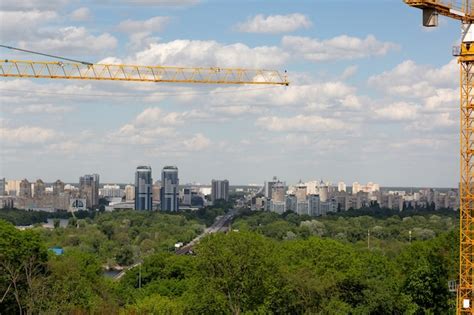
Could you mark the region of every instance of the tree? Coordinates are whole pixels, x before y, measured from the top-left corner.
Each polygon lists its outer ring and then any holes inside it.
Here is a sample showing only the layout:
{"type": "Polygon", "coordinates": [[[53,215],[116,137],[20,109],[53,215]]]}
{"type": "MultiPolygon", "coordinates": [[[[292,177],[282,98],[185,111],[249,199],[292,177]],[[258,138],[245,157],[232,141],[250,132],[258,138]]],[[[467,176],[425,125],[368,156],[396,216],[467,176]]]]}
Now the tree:
{"type": "Polygon", "coordinates": [[[0,220],[0,286],[2,299],[0,303],[1,308],[7,312],[23,314],[24,311],[31,313],[35,306],[35,299],[37,284],[37,279],[43,277],[45,273],[45,264],[47,260],[47,253],[43,243],[35,232],[30,230],[20,231],[6,221],[0,220]]]}
{"type": "Polygon", "coordinates": [[[133,264],[134,260],[134,256],[132,248],[130,246],[126,246],[121,249],[120,249],[118,253],[115,257],[117,263],[122,266],[128,266],[133,264]]]}
{"type": "Polygon", "coordinates": [[[246,312],[271,313],[282,302],[278,295],[282,292],[283,285],[280,281],[277,261],[273,254],[273,242],[253,233],[232,232],[226,235],[222,234],[209,236],[202,240],[197,249],[197,280],[193,290],[193,294],[190,305],[191,312],[206,313],[225,313],[229,311],[234,314],[246,312]]]}
{"type": "Polygon", "coordinates": [[[102,268],[98,260],[94,255],[74,250],[69,250],[66,254],[59,256],[53,256],[48,264],[49,275],[46,280],[48,287],[48,297],[40,310],[45,313],[57,314],[61,314],[77,312],[84,313],[92,313],[100,307],[101,303],[107,303],[110,310],[114,307],[114,303],[108,293],[109,289],[102,274],[102,268]]]}

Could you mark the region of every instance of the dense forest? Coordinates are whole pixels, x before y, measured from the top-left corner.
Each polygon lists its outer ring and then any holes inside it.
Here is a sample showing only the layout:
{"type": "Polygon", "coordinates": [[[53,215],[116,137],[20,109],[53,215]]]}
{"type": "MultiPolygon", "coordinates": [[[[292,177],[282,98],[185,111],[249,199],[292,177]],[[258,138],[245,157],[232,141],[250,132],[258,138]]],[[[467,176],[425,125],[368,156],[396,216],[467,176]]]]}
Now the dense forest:
{"type": "Polygon", "coordinates": [[[455,279],[457,264],[457,220],[454,212],[427,212],[408,215],[369,215],[337,215],[320,218],[298,216],[292,213],[279,214],[243,211],[235,220],[229,233],[215,234],[204,238],[195,249],[195,255],[175,255],[173,248],[175,242],[187,242],[203,231],[217,215],[224,213],[223,209],[213,208],[200,211],[174,214],[128,211],[101,213],[79,219],[70,217],[68,227],[49,229],[38,227],[21,231],[5,220],[0,220],[0,292],[2,297],[0,308],[6,313],[46,313],[221,314],[449,314],[454,312],[455,296],[448,291],[448,280],[455,279]],[[104,267],[132,265],[137,262],[144,263],[131,269],[119,281],[104,276],[104,267]],[[65,252],[58,256],[47,249],[53,246],[61,246],[65,252]]]}

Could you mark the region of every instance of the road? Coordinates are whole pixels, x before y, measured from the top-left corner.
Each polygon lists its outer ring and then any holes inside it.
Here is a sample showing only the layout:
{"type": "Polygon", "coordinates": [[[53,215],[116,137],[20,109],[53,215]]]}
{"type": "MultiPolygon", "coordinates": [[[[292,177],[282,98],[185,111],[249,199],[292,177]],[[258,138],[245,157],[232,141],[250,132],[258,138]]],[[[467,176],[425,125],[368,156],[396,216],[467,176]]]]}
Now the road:
{"type": "MultiPolygon", "coordinates": [[[[220,216],[216,218],[215,222],[211,226],[207,228],[199,235],[190,242],[174,252],[178,255],[181,255],[193,252],[193,248],[201,239],[207,235],[219,232],[225,229],[228,225],[233,219],[235,215],[235,210],[231,209],[226,215],[220,216]]],[[[127,271],[140,265],[141,265],[141,262],[128,267],[115,276],[114,279],[117,280],[121,279],[127,271]]]]}
{"type": "Polygon", "coordinates": [[[231,209],[226,215],[217,217],[213,225],[205,229],[203,233],[202,233],[190,242],[174,252],[179,255],[186,254],[192,252],[193,247],[204,237],[209,234],[217,233],[221,231],[225,228],[227,228],[228,224],[232,221],[235,215],[235,210],[231,209]]]}

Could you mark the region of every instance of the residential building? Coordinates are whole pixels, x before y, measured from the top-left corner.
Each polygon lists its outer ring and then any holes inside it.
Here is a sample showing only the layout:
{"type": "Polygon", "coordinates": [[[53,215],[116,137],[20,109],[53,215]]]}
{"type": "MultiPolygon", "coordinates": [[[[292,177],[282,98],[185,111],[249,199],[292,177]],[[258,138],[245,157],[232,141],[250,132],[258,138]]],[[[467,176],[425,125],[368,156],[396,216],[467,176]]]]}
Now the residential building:
{"type": "Polygon", "coordinates": [[[0,196],[5,196],[7,194],[6,187],[6,182],[5,178],[1,178],[0,181],[0,196]]]}
{"type": "Polygon", "coordinates": [[[60,180],[59,179],[53,183],[53,195],[57,196],[63,193],[64,193],[65,187],[65,183],[60,180]]]}
{"type": "Polygon", "coordinates": [[[346,192],[346,185],[345,183],[341,181],[341,182],[338,183],[338,192],[346,192]]]}
{"type": "Polygon", "coordinates": [[[159,203],[160,202],[160,198],[161,182],[156,180],[152,187],[152,198],[153,202],[159,203]]]}
{"type": "Polygon", "coordinates": [[[126,185],[125,188],[125,200],[127,201],[131,201],[135,200],[135,186],[131,185],[126,185]]]}
{"type": "Polygon", "coordinates": [[[107,198],[122,198],[124,194],[124,190],[120,188],[120,186],[119,185],[107,184],[105,185],[99,189],[99,196],[107,198]]]}
{"type": "Polygon", "coordinates": [[[273,199],[272,198],[273,185],[280,182],[277,178],[278,177],[274,176],[272,181],[265,182],[264,185],[264,196],[269,199],[273,199]]]}
{"type": "Polygon", "coordinates": [[[45,194],[45,186],[44,182],[40,179],[39,179],[35,182],[34,187],[34,197],[36,198],[40,198],[44,196],[45,194]]]}
{"type": "Polygon", "coordinates": [[[297,199],[298,202],[304,202],[306,201],[307,187],[305,184],[300,181],[297,185],[295,189],[295,195],[297,199]]]}
{"type": "Polygon", "coordinates": [[[152,170],[150,166],[139,166],[136,168],[135,179],[135,210],[153,210],[152,185],[152,170]]]}
{"type": "Polygon", "coordinates": [[[20,183],[19,192],[19,197],[30,198],[32,197],[32,193],[31,184],[27,179],[23,179],[20,183]]]}
{"type": "Polygon", "coordinates": [[[211,200],[214,204],[217,200],[221,200],[228,201],[229,199],[229,181],[227,180],[212,180],[211,196],[211,200]]]}
{"type": "Polygon", "coordinates": [[[308,196],[308,214],[312,216],[321,216],[320,203],[320,199],[319,195],[313,194],[308,196]]]}
{"type": "Polygon", "coordinates": [[[91,174],[89,175],[85,175],[79,178],[79,191],[80,197],[86,199],[86,204],[87,208],[93,208],[99,204],[99,174],[91,174]]]}
{"type": "Polygon", "coordinates": [[[162,171],[162,180],[161,195],[160,199],[161,203],[161,211],[179,211],[179,187],[178,168],[175,166],[165,166],[162,171]]]}

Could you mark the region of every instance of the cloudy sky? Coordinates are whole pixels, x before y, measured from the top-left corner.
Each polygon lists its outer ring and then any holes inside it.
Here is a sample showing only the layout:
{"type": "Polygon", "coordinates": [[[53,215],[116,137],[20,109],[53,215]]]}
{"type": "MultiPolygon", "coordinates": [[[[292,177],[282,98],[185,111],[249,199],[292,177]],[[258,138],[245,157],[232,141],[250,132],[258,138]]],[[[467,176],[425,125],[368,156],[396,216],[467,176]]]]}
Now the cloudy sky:
{"type": "MultiPolygon", "coordinates": [[[[290,183],[300,180],[324,179],[334,182],[373,181],[385,186],[401,185],[454,187],[458,181],[458,65],[451,55],[452,46],[459,40],[460,28],[458,23],[442,18],[439,28],[426,30],[421,25],[421,12],[408,7],[398,0],[228,1],[205,0],[2,0],[0,6],[0,43],[93,62],[155,65],[241,67],[288,70],[290,87],[216,86],[115,82],[31,80],[0,79],[0,177],[76,181],[80,175],[93,172],[101,175],[101,182],[132,182],[136,165],[151,165],[156,179],[162,167],[169,164],[179,166],[181,181],[207,183],[213,178],[228,178],[232,184],[260,183],[276,175],[290,183]]],[[[1,49],[1,59],[45,60],[45,58],[1,49]]]]}

